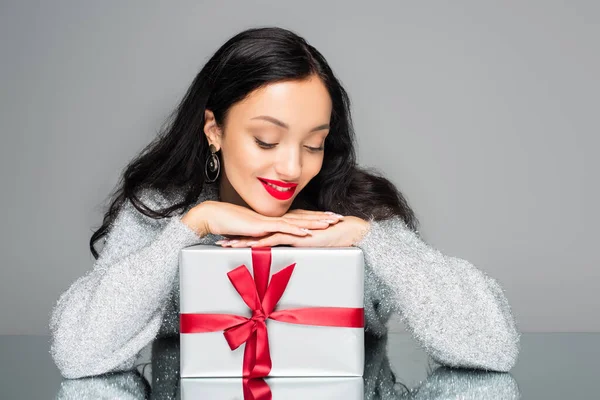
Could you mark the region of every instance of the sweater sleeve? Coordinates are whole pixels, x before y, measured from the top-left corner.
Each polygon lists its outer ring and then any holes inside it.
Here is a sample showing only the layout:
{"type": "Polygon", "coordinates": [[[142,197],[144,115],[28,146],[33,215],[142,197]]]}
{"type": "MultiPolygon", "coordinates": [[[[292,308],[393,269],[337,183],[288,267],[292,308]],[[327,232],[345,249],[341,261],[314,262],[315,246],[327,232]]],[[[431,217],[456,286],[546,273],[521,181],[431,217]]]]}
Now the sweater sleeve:
{"type": "Polygon", "coordinates": [[[61,382],[58,392],[55,398],[57,400],[85,400],[108,399],[131,400],[143,400],[149,398],[149,393],[148,385],[136,370],[118,373],[101,376],[87,377],[83,379],[66,379],[61,382]]]}
{"type": "MultiPolygon", "coordinates": [[[[51,354],[62,375],[67,378],[75,378],[131,369],[139,351],[157,335],[177,273],[179,253],[182,248],[203,241],[194,231],[181,221],[181,215],[158,221],[142,214],[128,201],[123,204],[109,232],[104,246],[91,271],[74,282],[59,298],[50,316],[51,354]]],[[[148,196],[140,198],[148,207],[156,206],[148,196]]]]}
{"type": "Polygon", "coordinates": [[[508,371],[516,364],[520,346],[520,335],[506,297],[497,281],[490,277],[467,261],[446,255],[424,243],[398,216],[381,221],[370,220],[370,228],[356,245],[363,250],[365,261],[379,280],[384,283],[386,296],[381,296],[382,309],[390,308],[399,315],[413,336],[430,356],[438,363],[453,367],[473,368],[497,371],[508,371]]]}

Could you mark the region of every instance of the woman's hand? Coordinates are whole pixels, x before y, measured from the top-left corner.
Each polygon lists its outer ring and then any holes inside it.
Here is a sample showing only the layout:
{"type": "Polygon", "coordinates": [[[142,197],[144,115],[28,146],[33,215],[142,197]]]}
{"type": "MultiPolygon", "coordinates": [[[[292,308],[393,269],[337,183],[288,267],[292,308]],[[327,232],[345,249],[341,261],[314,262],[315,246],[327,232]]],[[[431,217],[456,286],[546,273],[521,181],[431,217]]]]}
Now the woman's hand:
{"type": "Polygon", "coordinates": [[[313,233],[309,230],[321,230],[326,228],[331,224],[337,223],[341,216],[320,212],[292,212],[280,217],[272,217],[264,216],[248,208],[220,201],[205,201],[191,209],[187,214],[182,217],[181,221],[195,231],[202,237],[210,233],[229,237],[233,236],[250,237],[262,237],[277,232],[297,237],[309,236],[313,233]]]}
{"type": "MultiPolygon", "coordinates": [[[[296,247],[348,247],[356,245],[364,236],[369,228],[369,222],[357,217],[351,216],[344,216],[341,221],[324,229],[314,230],[310,236],[297,236],[282,232],[271,233],[259,238],[237,237],[232,241],[217,241],[224,247],[272,247],[278,245],[290,245],[296,247]]],[[[301,215],[304,212],[297,212],[301,215]]]]}

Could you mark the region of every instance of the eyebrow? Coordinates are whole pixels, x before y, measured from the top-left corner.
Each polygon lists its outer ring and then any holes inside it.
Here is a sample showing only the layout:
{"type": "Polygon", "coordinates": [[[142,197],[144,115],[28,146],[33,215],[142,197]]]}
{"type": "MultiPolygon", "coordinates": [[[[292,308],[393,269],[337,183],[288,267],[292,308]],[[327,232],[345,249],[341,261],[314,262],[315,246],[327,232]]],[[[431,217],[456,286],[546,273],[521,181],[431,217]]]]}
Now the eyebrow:
{"type": "MultiPolygon", "coordinates": [[[[253,119],[251,120],[258,119],[259,119],[267,121],[286,129],[289,129],[289,125],[273,117],[264,115],[261,115],[250,119],[253,119]]],[[[329,129],[331,125],[327,124],[322,124],[312,129],[310,132],[313,132],[325,129],[329,129]]]]}

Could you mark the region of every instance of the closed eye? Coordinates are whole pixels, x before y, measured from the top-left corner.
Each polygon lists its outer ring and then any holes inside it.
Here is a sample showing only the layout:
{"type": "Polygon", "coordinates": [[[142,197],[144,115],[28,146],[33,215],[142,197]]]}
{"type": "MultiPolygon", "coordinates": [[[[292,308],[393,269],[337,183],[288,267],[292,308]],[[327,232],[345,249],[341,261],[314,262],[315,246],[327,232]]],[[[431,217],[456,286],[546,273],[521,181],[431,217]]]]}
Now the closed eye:
{"type": "Polygon", "coordinates": [[[319,147],[311,147],[307,146],[305,147],[311,151],[316,152],[318,152],[324,150],[324,147],[323,146],[319,147]]]}
{"type": "Polygon", "coordinates": [[[266,149],[270,149],[275,147],[277,145],[275,144],[270,144],[263,142],[256,138],[255,139],[256,143],[260,146],[259,147],[266,149]]]}
{"type": "MultiPolygon", "coordinates": [[[[274,148],[277,144],[271,144],[263,142],[256,138],[255,137],[255,141],[259,146],[260,147],[264,149],[270,149],[274,148]]],[[[324,150],[324,146],[318,147],[316,147],[304,146],[308,149],[313,152],[318,152],[324,150]]]]}

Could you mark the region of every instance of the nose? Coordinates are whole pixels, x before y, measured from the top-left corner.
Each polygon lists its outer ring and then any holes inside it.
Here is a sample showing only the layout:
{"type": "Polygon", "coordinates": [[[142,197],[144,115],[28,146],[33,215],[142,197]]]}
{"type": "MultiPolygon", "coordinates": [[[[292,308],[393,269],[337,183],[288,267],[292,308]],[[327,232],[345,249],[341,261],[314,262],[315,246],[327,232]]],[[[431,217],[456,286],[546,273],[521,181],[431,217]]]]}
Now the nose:
{"type": "Polygon", "coordinates": [[[297,149],[288,148],[286,151],[281,151],[275,164],[275,170],[278,176],[282,179],[288,181],[296,181],[301,177],[302,167],[301,152],[297,149]]]}

